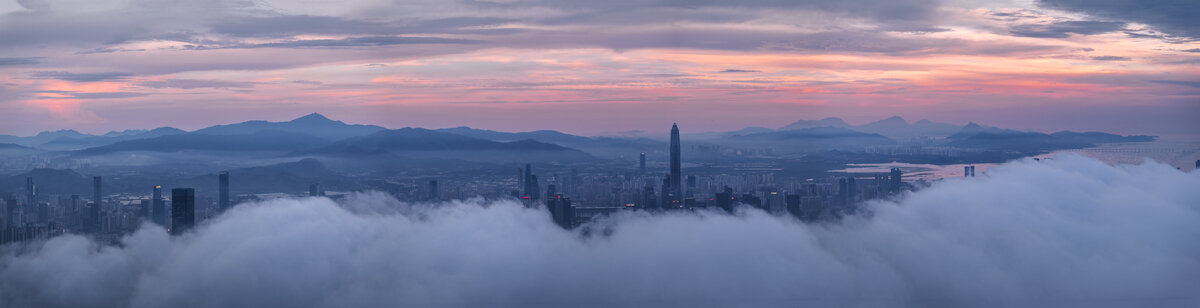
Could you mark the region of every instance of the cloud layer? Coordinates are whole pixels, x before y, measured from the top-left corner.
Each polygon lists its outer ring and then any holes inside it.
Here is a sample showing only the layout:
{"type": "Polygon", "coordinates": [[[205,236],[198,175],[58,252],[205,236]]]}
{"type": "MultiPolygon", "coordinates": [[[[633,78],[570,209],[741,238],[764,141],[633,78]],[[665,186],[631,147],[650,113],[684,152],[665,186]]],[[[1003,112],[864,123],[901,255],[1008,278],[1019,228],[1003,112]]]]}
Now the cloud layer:
{"type": "Polygon", "coordinates": [[[975,120],[1013,128],[1045,130],[1113,130],[1111,123],[1133,123],[1119,133],[1152,134],[1194,133],[1199,129],[1188,115],[1200,113],[1200,93],[1190,87],[1156,81],[1200,80],[1194,17],[1199,1],[1068,0],[1012,1],[939,0],[747,1],[532,1],[133,0],[129,1],[25,0],[0,4],[0,133],[22,135],[68,128],[90,133],[167,126],[189,129],[250,120],[282,120],[318,111],[349,122],[394,126],[454,127],[463,125],[509,131],[553,128],[583,134],[611,132],[610,119],[620,117],[625,128],[646,130],[661,126],[661,113],[677,115],[670,120],[707,131],[735,130],[750,126],[782,126],[801,118],[843,117],[851,121],[899,116],[962,124],[975,120]],[[211,111],[214,102],[238,107],[237,113],[211,111]],[[1009,115],[1002,110],[1023,110],[1040,116],[1009,115]],[[209,84],[254,86],[207,86],[178,80],[201,80],[209,84]],[[204,115],[180,119],[162,116],[181,113],[204,115]],[[43,95],[48,91],[71,91],[73,96],[43,95]],[[1123,110],[1081,117],[1102,108],[1123,110]],[[519,121],[530,116],[546,121],[519,121]],[[595,115],[581,122],[579,114],[595,115]]]}
{"type": "Polygon", "coordinates": [[[826,225],[807,225],[749,209],[734,216],[709,213],[655,215],[631,213],[596,223],[591,229],[605,231],[586,235],[560,230],[541,211],[526,209],[512,202],[462,201],[431,206],[404,204],[377,193],[358,194],[339,205],[323,197],[244,204],[184,236],[170,239],[161,228],[149,227],[123,239],[120,246],[100,246],[81,236],[64,236],[27,247],[7,247],[0,256],[0,306],[15,307],[130,306],[134,307],[459,306],[911,306],[915,307],[1018,306],[1093,307],[1118,306],[1193,307],[1200,303],[1200,247],[1194,235],[1200,234],[1200,172],[1185,173],[1159,163],[1113,166],[1074,155],[1041,162],[1026,160],[995,168],[978,178],[945,181],[895,202],[872,203],[873,216],[826,225]]]}

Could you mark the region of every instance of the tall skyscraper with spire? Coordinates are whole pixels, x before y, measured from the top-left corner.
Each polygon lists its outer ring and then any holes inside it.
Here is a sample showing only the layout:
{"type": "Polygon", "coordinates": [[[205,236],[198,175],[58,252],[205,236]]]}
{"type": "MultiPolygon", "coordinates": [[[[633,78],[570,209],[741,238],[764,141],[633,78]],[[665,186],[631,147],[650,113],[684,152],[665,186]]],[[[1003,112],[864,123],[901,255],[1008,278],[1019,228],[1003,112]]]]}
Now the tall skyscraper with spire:
{"type": "Polygon", "coordinates": [[[681,176],[680,139],[679,130],[676,124],[673,123],[671,130],[670,141],[670,172],[669,176],[670,192],[678,198],[682,192],[681,187],[681,176]]]}

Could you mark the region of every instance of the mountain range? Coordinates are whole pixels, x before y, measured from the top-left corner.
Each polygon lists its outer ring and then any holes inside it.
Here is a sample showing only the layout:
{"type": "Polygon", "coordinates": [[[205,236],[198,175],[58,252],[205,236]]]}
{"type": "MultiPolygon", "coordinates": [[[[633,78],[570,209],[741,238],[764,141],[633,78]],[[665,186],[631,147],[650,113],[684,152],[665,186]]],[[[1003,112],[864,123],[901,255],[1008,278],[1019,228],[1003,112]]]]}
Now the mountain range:
{"type": "Polygon", "coordinates": [[[800,120],[780,128],[781,131],[823,127],[848,128],[863,132],[879,134],[897,140],[904,140],[916,138],[942,138],[956,133],[961,127],[953,124],[939,123],[923,119],[911,124],[900,116],[894,116],[885,119],[858,126],[851,125],[839,118],[834,117],[817,120],[800,120]]]}
{"type": "MultiPolygon", "coordinates": [[[[652,155],[665,155],[666,139],[630,137],[591,137],[574,135],[552,130],[521,132],[505,132],[465,127],[435,129],[413,128],[389,129],[375,125],[349,124],[314,113],[284,122],[253,121],[213,126],[190,132],[168,127],[149,130],[114,131],[103,135],[89,135],[70,130],[43,132],[30,137],[0,136],[0,155],[11,156],[63,153],[74,158],[99,157],[120,159],[120,153],[142,153],[141,159],[155,163],[177,160],[186,152],[192,161],[220,160],[231,161],[249,154],[254,158],[272,160],[309,157],[340,159],[352,157],[378,159],[434,159],[440,161],[504,162],[537,160],[567,162],[630,156],[640,152],[648,152],[652,155]]],[[[1084,147],[1102,143],[1152,141],[1154,136],[1122,136],[1098,132],[1059,132],[1051,134],[1010,130],[971,123],[962,127],[924,120],[911,123],[898,116],[856,126],[839,119],[800,120],[780,128],[749,127],[736,131],[688,135],[693,145],[730,145],[745,148],[774,148],[787,151],[849,150],[896,144],[900,141],[925,140],[924,144],[963,148],[1015,152],[1041,152],[1059,149],[1084,147]]]]}

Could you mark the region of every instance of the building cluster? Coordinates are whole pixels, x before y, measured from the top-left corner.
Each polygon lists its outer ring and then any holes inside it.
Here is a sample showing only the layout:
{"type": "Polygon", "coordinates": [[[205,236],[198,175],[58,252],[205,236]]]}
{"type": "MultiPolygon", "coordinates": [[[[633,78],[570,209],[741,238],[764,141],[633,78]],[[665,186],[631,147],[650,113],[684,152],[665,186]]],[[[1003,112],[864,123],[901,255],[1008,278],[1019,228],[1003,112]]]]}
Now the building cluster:
{"type": "Polygon", "coordinates": [[[218,201],[214,203],[205,198],[198,199],[204,203],[212,203],[212,207],[208,209],[198,209],[195,188],[172,188],[169,199],[164,198],[162,186],[154,186],[149,195],[133,196],[124,194],[108,195],[103,194],[103,177],[93,176],[91,199],[85,199],[78,195],[46,195],[40,194],[34,177],[27,177],[25,190],[21,199],[11,196],[5,199],[3,209],[0,213],[0,244],[48,238],[65,233],[87,234],[111,241],[138,228],[144,223],[154,223],[166,228],[172,234],[181,234],[193,228],[197,222],[197,217],[211,217],[231,207],[229,191],[229,172],[220,172],[219,177],[218,201]]]}
{"type": "MultiPolygon", "coordinates": [[[[511,195],[523,201],[527,207],[545,206],[556,224],[569,229],[602,215],[624,210],[638,210],[655,212],[682,210],[716,210],[734,213],[739,205],[756,208],[778,215],[792,215],[804,221],[831,219],[856,212],[863,201],[888,197],[910,189],[903,180],[903,172],[897,168],[891,168],[888,173],[796,181],[776,181],[773,173],[697,175],[683,176],[678,125],[673,125],[671,129],[668,173],[658,176],[647,174],[645,154],[639,154],[636,174],[602,173],[580,177],[578,169],[572,169],[568,176],[554,175],[543,185],[529,163],[518,169],[518,190],[513,190],[511,195]],[[572,203],[571,197],[586,201],[572,203]]],[[[973,167],[966,171],[973,175],[973,167]]]]}
{"type": "MultiPolygon", "coordinates": [[[[753,207],[776,215],[791,215],[806,221],[833,219],[856,212],[863,201],[888,197],[912,188],[904,182],[902,170],[895,168],[886,173],[813,179],[777,179],[773,169],[751,163],[739,164],[738,171],[683,175],[679,127],[674,124],[670,130],[669,160],[666,174],[652,174],[647,167],[646,153],[639,153],[635,169],[615,170],[583,166],[592,170],[581,172],[578,166],[565,169],[558,165],[558,170],[540,179],[531,163],[517,169],[517,176],[476,176],[465,178],[388,179],[391,188],[384,189],[401,200],[432,202],[481,196],[485,198],[515,198],[531,208],[545,208],[555,223],[564,228],[571,229],[597,217],[620,211],[638,210],[653,212],[691,210],[736,212],[739,206],[753,207]]],[[[231,207],[229,172],[219,172],[216,200],[197,195],[194,188],[174,188],[165,196],[162,186],[154,186],[149,195],[103,194],[103,177],[93,177],[91,198],[85,199],[78,195],[55,196],[39,194],[34,178],[28,178],[23,197],[8,196],[0,213],[0,243],[51,237],[63,233],[80,233],[113,240],[136,229],[146,222],[157,224],[178,235],[191,229],[201,220],[215,216],[231,207]]],[[[327,195],[320,184],[311,184],[306,195],[315,197],[327,195]]],[[[964,176],[974,176],[974,166],[965,166],[964,176]]],[[[287,197],[293,195],[278,193],[273,197],[287,197]]]]}

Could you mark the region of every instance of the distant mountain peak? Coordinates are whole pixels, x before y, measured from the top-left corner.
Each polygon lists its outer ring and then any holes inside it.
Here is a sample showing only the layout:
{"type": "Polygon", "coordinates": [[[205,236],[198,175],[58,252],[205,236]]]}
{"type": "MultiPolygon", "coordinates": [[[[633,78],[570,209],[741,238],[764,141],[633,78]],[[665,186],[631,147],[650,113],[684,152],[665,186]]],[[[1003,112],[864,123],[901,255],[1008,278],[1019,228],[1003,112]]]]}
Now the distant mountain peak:
{"type": "Polygon", "coordinates": [[[60,129],[62,130],[50,131],[44,131],[37,134],[37,136],[58,135],[74,135],[81,136],[85,135],[79,132],[72,129],[60,129]]]}
{"type": "Polygon", "coordinates": [[[295,123],[315,123],[336,122],[340,121],[335,121],[330,119],[319,113],[314,113],[316,112],[300,117],[290,121],[290,122],[295,123]]]}
{"type": "Polygon", "coordinates": [[[820,120],[799,120],[781,128],[783,130],[788,130],[821,127],[850,127],[850,125],[843,120],[837,117],[828,117],[820,120]]]}
{"type": "Polygon", "coordinates": [[[892,122],[908,124],[906,120],[899,116],[893,116],[888,118],[887,118],[880,121],[881,122],[892,122]]]}
{"type": "Polygon", "coordinates": [[[966,128],[970,128],[974,129],[983,127],[974,122],[969,122],[968,124],[963,127],[966,128]]]}
{"type": "Polygon", "coordinates": [[[914,123],[915,124],[919,124],[924,125],[933,124],[933,122],[929,120],[925,119],[921,119],[914,123]]]}

